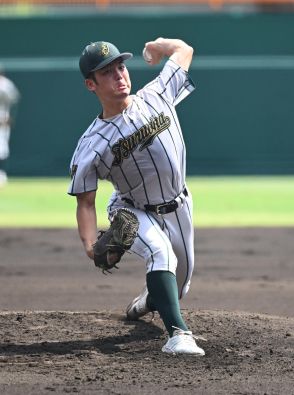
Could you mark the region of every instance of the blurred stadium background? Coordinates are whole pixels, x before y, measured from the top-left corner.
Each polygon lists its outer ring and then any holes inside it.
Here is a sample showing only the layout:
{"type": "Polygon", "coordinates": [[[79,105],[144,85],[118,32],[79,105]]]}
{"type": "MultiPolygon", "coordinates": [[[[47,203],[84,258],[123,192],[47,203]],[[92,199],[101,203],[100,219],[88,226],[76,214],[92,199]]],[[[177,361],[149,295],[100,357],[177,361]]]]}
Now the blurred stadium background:
{"type": "Polygon", "coordinates": [[[0,62],[6,73],[18,86],[22,97],[18,107],[16,120],[11,139],[11,154],[8,165],[9,176],[28,177],[67,176],[69,163],[77,139],[98,112],[96,100],[85,89],[78,68],[78,59],[82,49],[89,41],[104,40],[114,42],[121,50],[132,51],[135,56],[128,64],[132,77],[134,91],[156,75],[158,68],[150,68],[142,61],[141,54],[144,43],[159,36],[182,38],[195,47],[196,53],[191,69],[191,75],[197,86],[197,91],[187,99],[185,104],[178,107],[186,137],[189,175],[277,175],[294,174],[294,88],[294,0],[188,0],[182,1],[168,0],[148,1],[122,0],[0,0],[0,62]]]}

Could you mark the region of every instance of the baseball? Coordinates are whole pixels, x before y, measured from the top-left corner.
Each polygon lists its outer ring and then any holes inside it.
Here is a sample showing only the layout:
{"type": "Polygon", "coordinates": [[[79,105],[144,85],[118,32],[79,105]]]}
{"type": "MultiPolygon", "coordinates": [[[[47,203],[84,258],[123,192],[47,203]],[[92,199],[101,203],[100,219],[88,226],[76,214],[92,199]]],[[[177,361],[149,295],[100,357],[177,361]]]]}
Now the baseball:
{"type": "Polygon", "coordinates": [[[149,51],[145,48],[143,50],[143,56],[144,60],[148,63],[151,62],[152,58],[152,57],[149,51]]]}

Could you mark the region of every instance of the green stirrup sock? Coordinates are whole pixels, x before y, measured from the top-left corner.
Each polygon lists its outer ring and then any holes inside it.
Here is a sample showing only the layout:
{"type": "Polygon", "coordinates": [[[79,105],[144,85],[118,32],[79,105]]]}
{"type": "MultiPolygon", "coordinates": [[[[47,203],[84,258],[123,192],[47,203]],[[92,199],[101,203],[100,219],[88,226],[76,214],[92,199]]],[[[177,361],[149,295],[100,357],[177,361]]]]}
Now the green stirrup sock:
{"type": "Polygon", "coordinates": [[[152,303],[156,308],[160,315],[168,332],[170,337],[172,336],[174,330],[173,326],[174,326],[183,330],[188,330],[188,329],[181,315],[179,302],[178,297],[178,288],[175,275],[173,273],[166,271],[154,271],[147,274],[147,286],[150,297],[152,299],[152,303]]]}

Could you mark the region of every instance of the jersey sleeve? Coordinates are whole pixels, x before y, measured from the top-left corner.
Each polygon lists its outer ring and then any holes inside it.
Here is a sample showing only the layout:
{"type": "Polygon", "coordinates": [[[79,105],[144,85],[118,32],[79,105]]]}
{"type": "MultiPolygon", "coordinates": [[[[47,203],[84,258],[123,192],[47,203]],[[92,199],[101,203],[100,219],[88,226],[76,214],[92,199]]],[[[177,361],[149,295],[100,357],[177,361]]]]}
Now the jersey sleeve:
{"type": "Polygon", "coordinates": [[[166,63],[158,77],[156,78],[144,87],[143,90],[148,91],[148,90],[157,92],[161,96],[168,102],[174,106],[175,106],[179,103],[191,93],[195,89],[195,85],[188,73],[173,61],[169,59],[166,63]]]}
{"type": "Polygon", "coordinates": [[[76,151],[71,162],[70,167],[70,171],[71,181],[68,190],[68,194],[74,196],[81,193],[97,190],[98,177],[96,163],[96,156],[94,152],[90,151],[85,155],[81,158],[81,153],[76,151]]]}

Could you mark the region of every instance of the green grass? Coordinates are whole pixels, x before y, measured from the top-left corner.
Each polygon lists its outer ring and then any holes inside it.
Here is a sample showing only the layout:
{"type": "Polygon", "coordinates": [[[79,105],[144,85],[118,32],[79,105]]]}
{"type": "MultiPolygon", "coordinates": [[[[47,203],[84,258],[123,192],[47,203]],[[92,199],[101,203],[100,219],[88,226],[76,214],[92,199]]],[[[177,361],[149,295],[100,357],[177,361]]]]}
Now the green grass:
{"type": "Polygon", "coordinates": [[[194,222],[200,226],[294,226],[294,177],[288,177],[225,177],[199,178],[188,179],[188,183],[194,198],[194,222]]]}
{"type": "MultiPolygon", "coordinates": [[[[287,176],[283,177],[191,177],[186,180],[194,198],[194,217],[195,225],[203,227],[208,226],[294,226],[294,177],[287,176]]],[[[11,178],[6,186],[0,189],[0,227],[76,227],[75,210],[77,200],[66,193],[69,180],[61,178],[36,179],[32,178],[22,179],[11,178]]],[[[97,202],[98,226],[104,228],[107,224],[106,208],[108,199],[112,191],[112,186],[106,182],[102,182],[99,188],[97,202]]]]}

